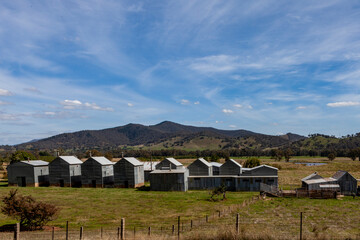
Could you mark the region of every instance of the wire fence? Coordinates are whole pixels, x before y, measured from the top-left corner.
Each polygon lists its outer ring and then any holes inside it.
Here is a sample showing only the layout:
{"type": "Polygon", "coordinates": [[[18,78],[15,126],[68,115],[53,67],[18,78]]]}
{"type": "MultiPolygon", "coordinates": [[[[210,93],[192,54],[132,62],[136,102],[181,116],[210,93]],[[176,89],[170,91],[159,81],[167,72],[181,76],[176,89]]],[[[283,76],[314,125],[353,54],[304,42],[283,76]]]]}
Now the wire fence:
{"type": "MultiPolygon", "coordinates": [[[[330,215],[325,219],[316,219],[317,211],[310,211],[302,213],[298,212],[281,213],[273,216],[268,216],[264,217],[264,214],[251,212],[250,214],[240,210],[246,209],[249,205],[265,199],[263,196],[257,196],[238,204],[216,210],[210,214],[194,219],[184,219],[180,216],[175,219],[171,222],[164,222],[161,226],[157,225],[142,226],[135,224],[130,221],[120,226],[114,226],[113,228],[87,229],[85,225],[82,229],[64,229],[49,231],[23,232],[19,232],[19,239],[46,239],[73,240],[77,239],[84,240],[103,239],[101,240],[120,239],[195,239],[283,239],[360,239],[360,223],[354,223],[348,220],[344,220],[349,222],[339,226],[338,221],[344,216],[338,216],[330,215]]],[[[16,239],[13,232],[0,233],[0,239],[16,239]]]]}

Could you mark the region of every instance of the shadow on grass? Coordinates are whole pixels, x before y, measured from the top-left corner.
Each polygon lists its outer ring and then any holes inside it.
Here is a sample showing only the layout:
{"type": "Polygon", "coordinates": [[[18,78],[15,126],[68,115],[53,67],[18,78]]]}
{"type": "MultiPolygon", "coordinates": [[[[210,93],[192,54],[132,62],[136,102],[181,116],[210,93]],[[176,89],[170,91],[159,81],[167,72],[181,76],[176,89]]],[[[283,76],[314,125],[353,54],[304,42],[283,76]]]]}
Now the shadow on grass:
{"type": "Polygon", "coordinates": [[[150,186],[140,186],[142,187],[138,187],[137,190],[138,191],[150,191],[150,186]]]}

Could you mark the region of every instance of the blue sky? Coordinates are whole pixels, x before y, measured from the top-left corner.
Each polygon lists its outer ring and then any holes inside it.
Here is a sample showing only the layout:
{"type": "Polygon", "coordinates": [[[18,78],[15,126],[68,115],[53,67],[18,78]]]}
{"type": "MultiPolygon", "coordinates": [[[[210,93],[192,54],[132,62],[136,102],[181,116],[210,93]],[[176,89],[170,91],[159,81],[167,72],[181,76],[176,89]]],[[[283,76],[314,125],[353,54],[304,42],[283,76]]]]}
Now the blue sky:
{"type": "Polygon", "coordinates": [[[189,125],[213,127],[223,129],[244,129],[274,135],[290,132],[306,135],[310,133],[321,133],[339,136],[360,132],[360,1],[273,1],[269,0],[259,1],[101,1],[92,0],[76,1],[14,1],[0,1],[0,144],[14,144],[62,133],[88,129],[100,129],[132,123],[151,125],[167,120],[189,125]]]}

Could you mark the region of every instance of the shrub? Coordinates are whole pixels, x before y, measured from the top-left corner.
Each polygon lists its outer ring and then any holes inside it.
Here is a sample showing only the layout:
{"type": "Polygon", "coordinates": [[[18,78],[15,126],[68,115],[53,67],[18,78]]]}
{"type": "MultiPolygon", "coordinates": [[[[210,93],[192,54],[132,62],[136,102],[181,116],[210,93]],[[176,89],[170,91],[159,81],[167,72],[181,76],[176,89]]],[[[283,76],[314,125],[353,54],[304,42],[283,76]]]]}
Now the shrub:
{"type": "Polygon", "coordinates": [[[6,215],[14,218],[20,222],[20,225],[24,227],[29,230],[33,230],[40,229],[48,222],[54,219],[57,214],[59,210],[55,205],[50,204],[36,201],[33,197],[29,196],[23,196],[18,194],[16,190],[10,190],[9,195],[2,198],[3,205],[1,208],[1,212],[6,215]]]}
{"type": "Polygon", "coordinates": [[[252,168],[258,166],[262,165],[261,164],[260,160],[259,159],[255,157],[250,157],[252,158],[247,159],[245,162],[243,167],[246,168],[252,168]]]}

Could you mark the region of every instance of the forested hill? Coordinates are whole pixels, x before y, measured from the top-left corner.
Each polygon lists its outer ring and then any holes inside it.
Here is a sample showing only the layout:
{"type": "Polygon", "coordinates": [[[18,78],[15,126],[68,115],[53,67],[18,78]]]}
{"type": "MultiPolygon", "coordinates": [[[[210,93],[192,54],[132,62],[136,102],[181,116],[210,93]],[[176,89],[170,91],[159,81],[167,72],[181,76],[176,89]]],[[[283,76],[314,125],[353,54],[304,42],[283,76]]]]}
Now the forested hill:
{"type": "Polygon", "coordinates": [[[101,150],[111,150],[126,146],[131,146],[135,148],[155,149],[174,148],[187,150],[218,149],[226,149],[235,148],[240,149],[244,148],[263,149],[277,147],[287,146],[291,143],[305,138],[305,137],[291,133],[281,136],[274,136],[257,133],[245,130],[223,130],[207,127],[200,127],[188,126],[166,121],[156,125],[148,126],[137,124],[133,124],[100,130],[87,130],[71,133],[66,133],[39,140],[29,142],[13,146],[17,149],[35,149],[40,150],[49,149],[82,150],[94,148],[101,150]]]}

